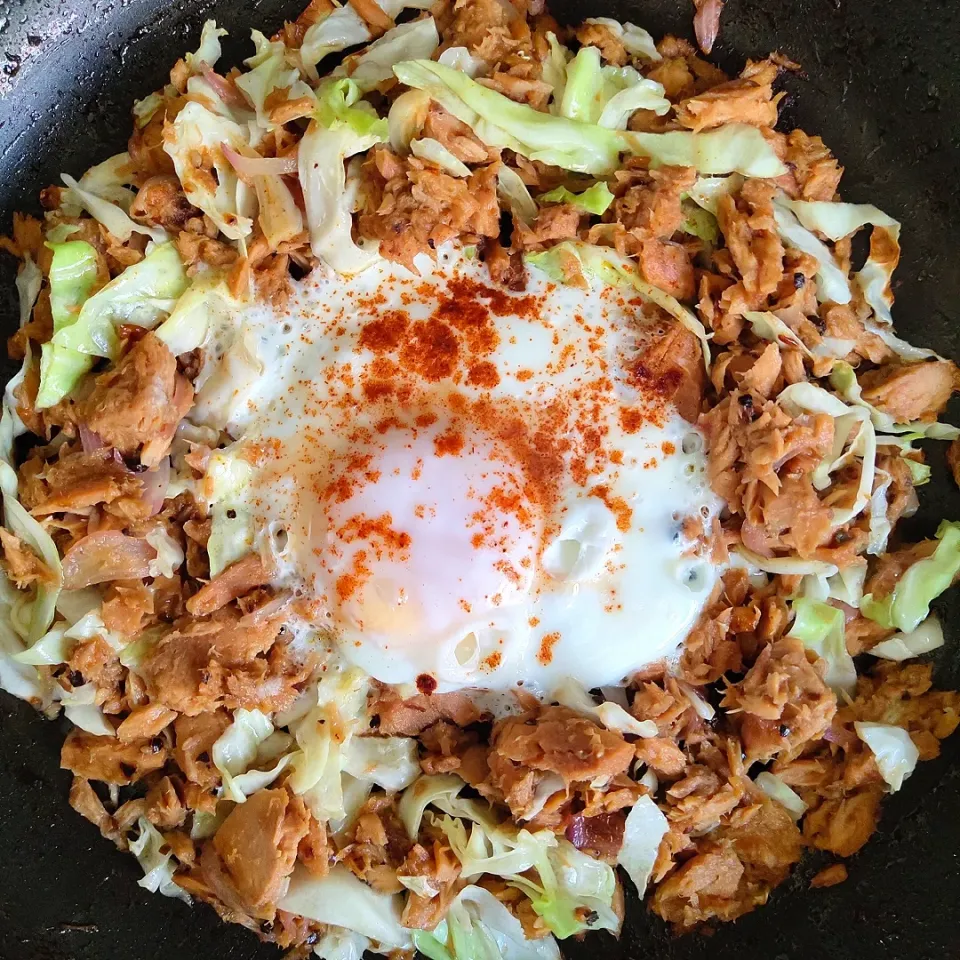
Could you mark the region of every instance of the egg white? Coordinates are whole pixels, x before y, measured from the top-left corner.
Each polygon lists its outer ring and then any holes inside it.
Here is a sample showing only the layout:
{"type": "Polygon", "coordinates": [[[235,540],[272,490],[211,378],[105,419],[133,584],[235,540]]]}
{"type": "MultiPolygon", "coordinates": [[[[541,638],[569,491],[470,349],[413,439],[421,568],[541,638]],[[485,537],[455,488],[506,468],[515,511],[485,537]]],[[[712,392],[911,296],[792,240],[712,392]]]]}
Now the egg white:
{"type": "MultiPolygon", "coordinates": [[[[383,261],[350,280],[315,270],[280,307],[258,302],[234,317],[231,347],[205,370],[197,408],[206,423],[225,428],[235,442],[213,457],[206,485],[220,565],[253,546],[272,559],[277,586],[297,594],[299,620],[336,638],[342,656],[386,683],[411,684],[428,676],[440,691],[472,686],[500,691],[519,685],[547,693],[571,675],[587,688],[616,684],[645,664],[675,654],[714,586],[717,572],[682,531],[683,518],[699,517],[707,528],[719,505],[706,484],[702,438],[672,407],[630,379],[628,370],[656,319],[624,291],[597,284],[590,291],[555,284],[533,270],[524,295],[502,294],[484,324],[497,343],[470,354],[461,331],[459,363],[449,375],[430,380],[402,370],[395,381],[408,389],[381,397],[370,389],[378,356],[363,340],[367,324],[403,313],[412,325],[461,307],[448,297],[451,277],[476,285],[490,285],[482,264],[447,250],[436,265],[422,257],[420,278],[383,261]],[[475,410],[507,411],[526,438],[520,455],[505,429],[477,421],[475,410]],[[468,367],[481,361],[496,368],[497,384],[472,384],[468,367]],[[549,483],[530,478],[541,456],[552,465],[549,483]],[[623,410],[647,410],[640,423],[625,420],[623,410]],[[550,497],[531,494],[549,485],[550,497]]],[[[409,329],[387,358],[394,365],[412,336],[409,329]]]]}

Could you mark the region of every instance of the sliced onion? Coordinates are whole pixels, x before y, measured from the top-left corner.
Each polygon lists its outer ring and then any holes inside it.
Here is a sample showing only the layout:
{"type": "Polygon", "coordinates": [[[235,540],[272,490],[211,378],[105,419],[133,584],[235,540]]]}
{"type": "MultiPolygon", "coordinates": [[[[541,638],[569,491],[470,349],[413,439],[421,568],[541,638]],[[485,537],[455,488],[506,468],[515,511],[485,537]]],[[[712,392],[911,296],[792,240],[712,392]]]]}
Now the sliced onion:
{"type": "Polygon", "coordinates": [[[144,472],[138,475],[143,487],[141,499],[149,510],[149,516],[155,516],[162,508],[169,483],[171,471],[170,456],[163,458],[156,468],[144,472]]]}
{"type": "Polygon", "coordinates": [[[202,75],[204,79],[217,94],[226,105],[249,108],[247,102],[238,89],[231,83],[211,69],[206,69],[202,75]]]}
{"type": "Polygon", "coordinates": [[[91,453],[104,448],[105,444],[100,435],[89,429],[84,423],[79,424],[79,431],[82,447],[84,453],[91,453]]]}
{"type": "Polygon", "coordinates": [[[80,540],[69,549],[62,560],[64,589],[78,589],[105,582],[121,579],[141,579],[148,576],[150,563],[157,558],[157,550],[143,539],[128,536],[115,530],[94,533],[80,540]]]}
{"type": "Polygon", "coordinates": [[[694,28],[697,41],[702,52],[709,55],[717,38],[719,31],[720,16],[724,5],[724,0],[695,0],[696,12],[694,19],[694,28]]]}
{"type": "Polygon", "coordinates": [[[250,177],[261,175],[275,175],[296,174],[298,167],[297,151],[283,157],[273,157],[269,158],[244,156],[232,148],[226,143],[222,143],[221,149],[225,157],[240,175],[250,177]]]}

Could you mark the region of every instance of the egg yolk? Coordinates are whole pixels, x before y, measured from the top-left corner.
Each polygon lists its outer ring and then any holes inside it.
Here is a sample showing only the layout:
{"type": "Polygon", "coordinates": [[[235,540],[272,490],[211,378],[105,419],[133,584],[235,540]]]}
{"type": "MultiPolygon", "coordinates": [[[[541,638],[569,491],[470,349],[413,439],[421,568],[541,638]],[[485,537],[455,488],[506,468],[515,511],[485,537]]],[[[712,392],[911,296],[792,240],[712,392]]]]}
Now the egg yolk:
{"type": "Polygon", "coordinates": [[[523,476],[518,466],[485,438],[448,430],[408,432],[396,429],[365,460],[364,476],[324,503],[325,534],[320,554],[326,567],[332,614],[343,637],[373,641],[400,654],[404,645],[432,643],[439,648],[489,622],[497,611],[514,605],[531,590],[543,525],[542,518],[525,495],[523,476]]]}

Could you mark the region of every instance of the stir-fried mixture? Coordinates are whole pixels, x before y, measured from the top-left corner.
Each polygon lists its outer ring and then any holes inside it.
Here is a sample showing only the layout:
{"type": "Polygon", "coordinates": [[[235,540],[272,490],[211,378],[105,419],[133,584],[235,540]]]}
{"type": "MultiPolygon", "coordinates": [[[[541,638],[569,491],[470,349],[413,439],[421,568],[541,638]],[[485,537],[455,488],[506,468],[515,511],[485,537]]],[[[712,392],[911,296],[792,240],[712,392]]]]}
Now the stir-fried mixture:
{"type": "MultiPolygon", "coordinates": [[[[904,544],[897,533],[930,476],[923,439],[953,440],[947,458],[957,474],[960,431],[937,420],[960,381],[955,364],[896,336],[891,315],[900,223],[875,207],[840,201],[841,166],[818,136],[778,129],[777,75],[797,66],[776,53],[729,78],[684,40],[600,17],[563,28],[534,0],[315,0],[271,40],[256,30],[244,69],[220,67],[222,31],[211,21],[162,89],[135,103],[128,151],[42,192],[43,219],[18,214],[2,248],[19,258],[20,327],[8,346],[23,367],[4,392],[0,447],[3,504],[0,687],[75,725],[62,747],[72,806],[144,867],[144,888],[210,906],[269,941],[329,960],[418,951],[435,960],[558,958],[563,938],[622,927],[625,886],[677,931],[736,918],[764,903],[810,847],[833,855],[812,886],[832,886],[880,824],[882,803],[959,725],[960,696],[933,689],[928,653],[945,643],[931,604],[960,574],[960,523],[944,521],[933,539],[904,544]]],[[[698,41],[709,51],[723,3],[698,1],[698,41]]]]}

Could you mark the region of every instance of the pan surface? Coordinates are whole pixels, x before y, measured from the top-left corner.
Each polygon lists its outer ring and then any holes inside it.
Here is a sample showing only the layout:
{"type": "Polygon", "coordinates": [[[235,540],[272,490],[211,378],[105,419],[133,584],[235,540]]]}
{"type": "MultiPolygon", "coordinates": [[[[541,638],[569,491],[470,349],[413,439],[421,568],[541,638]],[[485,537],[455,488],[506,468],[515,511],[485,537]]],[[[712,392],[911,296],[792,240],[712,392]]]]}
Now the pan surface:
{"type": "MultiPolygon", "coordinates": [[[[820,134],[848,169],[841,186],[845,200],[874,203],[903,222],[903,257],[896,282],[898,329],[902,337],[960,357],[960,260],[954,252],[960,215],[960,64],[960,5],[937,0],[790,0],[728,0],[715,57],[729,70],[737,71],[745,58],[777,49],[803,65],[807,79],[790,78],[780,126],[820,134]]],[[[39,189],[125,148],[131,102],[163,84],[172,62],[197,43],[203,19],[213,16],[233,34],[224,59],[232,63],[249,54],[248,27],[271,32],[299,12],[306,0],[0,0],[0,232],[7,231],[13,209],[36,211],[39,189]]],[[[226,927],[206,907],[191,908],[136,887],[140,869],[67,806],[69,774],[59,770],[59,750],[67,724],[42,720],[30,707],[0,692],[0,960],[266,960],[280,955],[238,927],[226,927]]],[[[960,911],[956,899],[960,870],[960,735],[945,741],[941,758],[920,765],[904,789],[884,805],[879,833],[849,864],[850,880],[829,890],[807,891],[808,880],[822,862],[812,854],[766,906],[709,936],[674,937],[629,894],[625,929],[619,944],[603,934],[563,945],[566,958],[625,960],[802,960],[819,956],[839,960],[942,960],[960,957],[960,911]]],[[[561,21],[602,14],[642,24],[656,36],[669,31],[689,36],[693,9],[687,0],[562,0],[551,7],[561,21]]],[[[941,517],[960,519],[960,494],[946,475],[941,446],[929,450],[935,478],[921,493],[921,510],[904,531],[909,538],[930,535],[941,517]]],[[[949,641],[937,658],[938,686],[960,687],[960,600],[955,593],[938,605],[949,641]]],[[[0,330],[4,338],[16,329],[15,264],[5,256],[0,263],[0,330]]]]}

